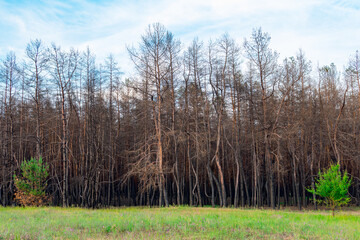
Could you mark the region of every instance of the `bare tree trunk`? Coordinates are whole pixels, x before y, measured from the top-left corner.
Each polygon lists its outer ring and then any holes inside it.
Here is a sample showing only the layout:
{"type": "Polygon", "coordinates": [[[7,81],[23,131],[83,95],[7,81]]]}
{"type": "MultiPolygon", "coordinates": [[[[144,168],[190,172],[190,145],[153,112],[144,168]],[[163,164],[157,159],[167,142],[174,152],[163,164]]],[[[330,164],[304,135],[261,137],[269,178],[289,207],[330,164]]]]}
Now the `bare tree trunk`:
{"type": "Polygon", "coordinates": [[[218,169],[219,181],[220,181],[221,191],[222,207],[226,207],[226,194],[224,178],[222,168],[220,162],[219,150],[220,146],[221,132],[221,119],[222,114],[220,114],[218,122],[217,133],[216,147],[215,156],[214,155],[216,165],[218,169]]]}
{"type": "MultiPolygon", "coordinates": [[[[314,132],[313,130],[312,137],[312,141],[311,139],[312,144],[311,149],[311,156],[310,167],[311,183],[311,188],[314,189],[315,189],[314,173],[313,170],[313,164],[315,160],[315,149],[314,142],[314,138],[313,136],[314,132]]],[[[314,191],[313,193],[313,197],[314,207],[316,211],[317,209],[317,204],[316,195],[314,191]]]]}
{"type": "Polygon", "coordinates": [[[290,148],[292,160],[293,174],[293,179],[295,187],[294,189],[295,191],[295,196],[293,197],[296,197],[296,201],[298,205],[299,210],[301,210],[301,199],[300,195],[299,182],[297,178],[297,172],[296,174],[297,168],[297,159],[296,154],[294,148],[294,147],[291,142],[290,144],[291,144],[290,148]]]}
{"type": "Polygon", "coordinates": [[[61,107],[62,125],[62,139],[61,143],[63,168],[64,179],[63,180],[63,194],[62,198],[63,202],[62,201],[63,207],[69,206],[68,205],[68,159],[67,148],[68,150],[67,143],[67,129],[65,103],[65,95],[63,87],[61,91],[62,93],[61,107]]]}

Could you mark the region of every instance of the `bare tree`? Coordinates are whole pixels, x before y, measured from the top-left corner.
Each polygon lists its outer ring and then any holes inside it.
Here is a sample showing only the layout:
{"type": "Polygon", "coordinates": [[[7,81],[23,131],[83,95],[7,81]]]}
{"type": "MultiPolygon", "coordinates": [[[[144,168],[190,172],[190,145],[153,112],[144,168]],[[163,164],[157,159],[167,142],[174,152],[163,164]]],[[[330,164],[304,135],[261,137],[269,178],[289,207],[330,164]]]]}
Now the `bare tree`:
{"type": "Polygon", "coordinates": [[[32,91],[30,93],[35,104],[36,120],[36,157],[39,158],[42,154],[41,144],[42,144],[41,134],[42,108],[41,110],[42,104],[41,102],[44,89],[43,83],[47,66],[48,60],[48,56],[45,48],[41,40],[38,39],[30,41],[26,48],[27,63],[25,69],[25,74],[27,78],[27,85],[32,91]]]}
{"type": "Polygon", "coordinates": [[[159,205],[163,206],[163,198],[165,202],[165,206],[168,206],[169,204],[165,182],[165,173],[167,168],[164,170],[163,134],[164,130],[162,118],[162,114],[164,97],[165,92],[169,89],[169,83],[168,79],[172,63],[169,59],[169,43],[173,41],[168,39],[172,36],[161,24],[157,23],[148,27],[146,34],[142,36],[142,41],[139,46],[138,50],[134,48],[128,48],[131,60],[133,61],[138,72],[142,75],[148,75],[153,90],[152,99],[152,106],[154,118],[154,124],[156,132],[157,144],[157,149],[156,160],[159,172],[158,176],[159,188],[159,205]]]}
{"type": "Polygon", "coordinates": [[[61,121],[62,125],[61,138],[61,151],[63,171],[62,198],[62,204],[64,207],[69,205],[68,198],[69,165],[68,159],[69,157],[69,148],[68,144],[69,140],[68,117],[66,103],[67,96],[68,90],[73,79],[75,75],[78,63],[79,58],[79,54],[76,50],[71,49],[68,53],[63,51],[57,46],[53,43],[50,53],[50,58],[52,65],[53,70],[52,74],[55,81],[58,86],[60,92],[61,110],[61,121]]]}
{"type": "Polygon", "coordinates": [[[0,74],[2,81],[4,85],[3,106],[2,104],[3,112],[3,121],[1,121],[2,143],[2,167],[1,165],[2,173],[1,189],[2,191],[1,198],[0,198],[3,205],[6,205],[12,202],[11,197],[9,200],[7,191],[11,191],[10,192],[12,196],[14,192],[12,181],[12,172],[15,170],[14,167],[15,166],[19,167],[19,163],[16,157],[15,152],[14,132],[15,118],[15,114],[14,110],[15,104],[15,100],[14,96],[16,86],[18,79],[18,69],[16,61],[16,57],[14,52],[9,52],[2,64],[0,68],[0,74]]]}
{"type": "Polygon", "coordinates": [[[270,38],[269,34],[262,32],[261,28],[252,31],[253,32],[250,40],[245,40],[244,47],[249,60],[253,63],[256,68],[258,79],[260,83],[261,91],[262,117],[264,144],[264,155],[265,167],[267,174],[268,192],[270,196],[270,204],[272,208],[275,208],[275,199],[273,181],[273,167],[271,161],[270,150],[270,138],[269,131],[271,127],[269,120],[269,111],[268,106],[269,99],[273,94],[276,81],[276,71],[278,54],[269,48],[270,38]]]}

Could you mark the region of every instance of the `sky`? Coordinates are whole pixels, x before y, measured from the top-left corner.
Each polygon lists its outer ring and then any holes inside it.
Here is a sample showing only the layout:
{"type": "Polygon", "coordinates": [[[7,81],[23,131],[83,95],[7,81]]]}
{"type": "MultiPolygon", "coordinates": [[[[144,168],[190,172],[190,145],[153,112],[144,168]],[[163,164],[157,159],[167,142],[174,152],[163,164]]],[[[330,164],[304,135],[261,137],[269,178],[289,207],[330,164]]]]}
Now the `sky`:
{"type": "Polygon", "coordinates": [[[90,1],[80,0],[58,0],[52,1],[20,0],[0,0],[0,58],[4,57],[9,51],[13,51],[21,58],[24,54],[27,43],[32,39],[38,38],[47,44],[54,42],[64,48],[74,47],[75,49],[84,50],[89,46],[96,56],[98,61],[104,60],[111,52],[125,73],[132,71],[132,66],[125,46],[137,45],[149,24],[160,22],[180,40],[184,49],[196,36],[205,43],[210,39],[216,39],[226,32],[241,45],[245,38],[249,38],[253,29],[260,27],[272,37],[270,47],[280,53],[280,59],[296,55],[300,48],[304,51],[307,58],[316,66],[330,65],[333,61],[340,71],[360,47],[360,0],[239,0],[235,1],[227,0],[157,0],[119,0],[94,0],[90,1]]]}

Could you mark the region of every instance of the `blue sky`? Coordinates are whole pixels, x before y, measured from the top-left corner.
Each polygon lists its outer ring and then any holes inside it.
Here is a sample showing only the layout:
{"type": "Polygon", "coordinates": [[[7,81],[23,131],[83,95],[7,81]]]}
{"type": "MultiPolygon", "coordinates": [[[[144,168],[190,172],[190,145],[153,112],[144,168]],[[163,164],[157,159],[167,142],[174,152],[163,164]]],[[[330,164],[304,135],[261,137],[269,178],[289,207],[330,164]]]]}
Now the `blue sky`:
{"type": "Polygon", "coordinates": [[[89,46],[99,60],[103,60],[109,53],[113,53],[123,70],[127,71],[131,66],[126,49],[126,45],[136,44],[148,25],[155,22],[160,22],[178,38],[182,41],[184,48],[195,36],[206,43],[210,38],[215,39],[226,31],[241,44],[245,38],[249,37],[253,28],[261,26],[264,31],[269,32],[272,38],[271,47],[280,53],[280,59],[295,55],[299,48],[302,48],[306,55],[315,65],[325,65],[334,62],[341,71],[346,64],[350,56],[360,49],[360,0],[272,0],[240,0],[236,1],[226,0],[219,0],[147,1],[143,0],[127,1],[102,1],[66,0],[44,1],[18,0],[10,1],[0,0],[0,57],[4,57],[8,51],[12,50],[21,57],[24,53],[26,45],[31,39],[40,38],[46,43],[54,42],[63,47],[72,47],[82,50],[89,46]]]}

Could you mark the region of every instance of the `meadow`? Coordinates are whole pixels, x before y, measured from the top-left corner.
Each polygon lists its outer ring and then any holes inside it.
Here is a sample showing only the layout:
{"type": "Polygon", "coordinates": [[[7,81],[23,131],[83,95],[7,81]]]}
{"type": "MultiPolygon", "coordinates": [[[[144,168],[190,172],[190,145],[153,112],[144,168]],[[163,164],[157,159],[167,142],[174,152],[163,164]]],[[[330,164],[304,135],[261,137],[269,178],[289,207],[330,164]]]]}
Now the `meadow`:
{"type": "Polygon", "coordinates": [[[135,207],[100,209],[96,210],[77,208],[43,207],[39,208],[4,207],[0,209],[0,239],[360,239],[360,209],[355,209],[337,212],[333,218],[330,211],[303,211],[250,209],[178,207],[162,208],[153,208],[135,207]]]}

